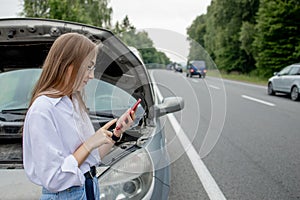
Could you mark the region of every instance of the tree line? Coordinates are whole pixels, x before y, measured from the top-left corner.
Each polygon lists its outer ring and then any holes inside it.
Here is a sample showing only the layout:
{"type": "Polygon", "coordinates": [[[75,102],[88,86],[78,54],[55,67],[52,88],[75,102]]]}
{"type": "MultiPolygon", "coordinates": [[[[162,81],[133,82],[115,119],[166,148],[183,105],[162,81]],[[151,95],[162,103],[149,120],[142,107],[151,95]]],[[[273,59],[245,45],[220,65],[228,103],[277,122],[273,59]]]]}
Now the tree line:
{"type": "Polygon", "coordinates": [[[112,15],[113,9],[109,5],[109,0],[23,0],[23,11],[19,14],[25,17],[46,18],[70,21],[82,23],[104,28],[108,29],[113,32],[125,43],[129,46],[132,46],[138,49],[146,66],[152,66],[153,63],[159,63],[165,65],[170,63],[170,59],[162,52],[156,50],[154,46],[153,42],[145,31],[137,31],[135,27],[130,22],[127,16],[120,22],[116,22],[116,24],[112,25],[112,15]]]}
{"type": "Polygon", "coordinates": [[[204,51],[212,58],[219,69],[228,73],[235,72],[246,74],[251,74],[262,77],[269,77],[275,72],[290,64],[300,62],[300,0],[212,0],[210,5],[207,9],[207,13],[197,17],[187,29],[187,33],[190,39],[191,47],[189,56],[189,60],[198,59],[203,59],[204,51]],[[199,46],[203,47],[202,50],[199,46]]]}

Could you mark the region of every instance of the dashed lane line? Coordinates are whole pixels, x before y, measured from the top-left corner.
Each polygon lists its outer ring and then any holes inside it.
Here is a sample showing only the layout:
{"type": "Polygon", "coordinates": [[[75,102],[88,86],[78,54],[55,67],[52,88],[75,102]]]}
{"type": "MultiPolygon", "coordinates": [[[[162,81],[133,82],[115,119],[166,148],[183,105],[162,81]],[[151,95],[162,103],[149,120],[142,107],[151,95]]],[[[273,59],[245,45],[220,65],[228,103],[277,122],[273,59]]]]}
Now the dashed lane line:
{"type": "Polygon", "coordinates": [[[249,100],[257,102],[263,104],[270,106],[273,106],[271,107],[275,106],[275,104],[265,101],[252,97],[245,95],[241,95],[241,97],[249,100]]]}

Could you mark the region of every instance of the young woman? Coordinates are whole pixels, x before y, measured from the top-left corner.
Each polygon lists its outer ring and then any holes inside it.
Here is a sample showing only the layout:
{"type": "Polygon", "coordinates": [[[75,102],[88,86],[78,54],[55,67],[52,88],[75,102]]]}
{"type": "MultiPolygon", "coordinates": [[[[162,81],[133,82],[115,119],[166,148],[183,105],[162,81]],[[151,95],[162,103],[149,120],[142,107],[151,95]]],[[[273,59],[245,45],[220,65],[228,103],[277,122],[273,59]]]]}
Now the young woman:
{"type": "Polygon", "coordinates": [[[94,78],[94,65],[96,61],[98,46],[86,37],[80,34],[74,33],[67,33],[56,39],[51,48],[44,63],[41,75],[34,89],[28,111],[25,120],[23,130],[23,151],[24,169],[29,179],[34,183],[42,186],[42,194],[41,199],[99,199],[99,195],[98,181],[95,176],[96,172],[95,168],[110,149],[123,132],[131,126],[133,122],[129,110],[118,120],[114,119],[95,132],[92,124],[88,116],[86,107],[83,100],[82,95],[83,90],[88,81],[94,78]],[[107,129],[115,123],[122,126],[122,129],[114,130],[114,134],[107,129]]]}

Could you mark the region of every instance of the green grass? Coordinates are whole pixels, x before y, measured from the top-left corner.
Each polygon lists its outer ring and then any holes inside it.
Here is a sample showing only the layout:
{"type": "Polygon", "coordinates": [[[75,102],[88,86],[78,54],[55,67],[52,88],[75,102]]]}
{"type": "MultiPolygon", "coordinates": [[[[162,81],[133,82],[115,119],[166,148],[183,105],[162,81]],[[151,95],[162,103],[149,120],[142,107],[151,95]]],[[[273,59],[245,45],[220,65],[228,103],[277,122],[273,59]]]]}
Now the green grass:
{"type": "Polygon", "coordinates": [[[261,85],[267,85],[268,78],[262,78],[257,76],[251,75],[240,74],[234,73],[229,74],[220,72],[216,70],[211,70],[207,72],[207,76],[217,77],[225,79],[234,80],[243,82],[256,84],[261,85]]]}

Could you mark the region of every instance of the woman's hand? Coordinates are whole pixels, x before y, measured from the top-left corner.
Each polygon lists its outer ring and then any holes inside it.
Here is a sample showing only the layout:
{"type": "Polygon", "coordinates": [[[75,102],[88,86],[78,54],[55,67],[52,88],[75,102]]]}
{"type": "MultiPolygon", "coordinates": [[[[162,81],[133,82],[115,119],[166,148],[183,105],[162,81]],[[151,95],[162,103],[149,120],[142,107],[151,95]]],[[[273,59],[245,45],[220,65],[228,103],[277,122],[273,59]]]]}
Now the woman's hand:
{"type": "Polygon", "coordinates": [[[117,119],[113,119],[105,124],[104,126],[97,130],[95,134],[88,139],[88,140],[84,142],[86,147],[86,148],[90,148],[87,150],[91,151],[94,149],[99,147],[104,144],[113,143],[111,137],[113,133],[112,132],[108,130],[111,126],[117,122],[117,119]]]}
{"type": "Polygon", "coordinates": [[[115,127],[114,132],[115,136],[120,137],[122,133],[129,129],[134,122],[133,120],[135,119],[135,112],[132,111],[130,107],[117,121],[116,124],[116,129],[115,127]]]}

